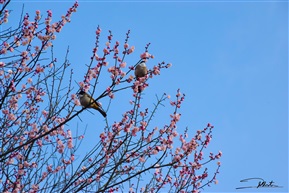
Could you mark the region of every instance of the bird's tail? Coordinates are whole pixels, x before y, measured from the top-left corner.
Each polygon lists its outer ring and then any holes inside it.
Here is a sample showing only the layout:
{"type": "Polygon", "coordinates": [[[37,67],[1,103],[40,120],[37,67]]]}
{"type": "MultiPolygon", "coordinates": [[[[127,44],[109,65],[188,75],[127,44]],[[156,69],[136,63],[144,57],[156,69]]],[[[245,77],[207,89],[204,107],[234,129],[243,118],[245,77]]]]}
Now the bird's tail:
{"type": "Polygon", "coordinates": [[[95,109],[97,110],[101,113],[103,117],[106,117],[107,115],[105,111],[100,108],[95,109]]]}
{"type": "Polygon", "coordinates": [[[95,101],[89,106],[92,108],[98,111],[102,114],[103,117],[106,117],[107,116],[106,112],[102,109],[101,105],[96,101],[95,101]]]}

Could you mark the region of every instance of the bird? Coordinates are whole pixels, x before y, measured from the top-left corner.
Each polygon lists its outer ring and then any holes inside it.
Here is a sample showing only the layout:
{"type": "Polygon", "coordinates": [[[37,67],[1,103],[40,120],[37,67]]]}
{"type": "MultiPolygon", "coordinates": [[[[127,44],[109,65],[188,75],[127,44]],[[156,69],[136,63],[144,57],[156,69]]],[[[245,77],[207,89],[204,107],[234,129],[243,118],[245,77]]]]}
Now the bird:
{"type": "Polygon", "coordinates": [[[87,93],[81,90],[77,95],[78,95],[80,102],[80,103],[83,107],[92,108],[98,111],[102,114],[103,117],[106,117],[107,116],[106,112],[102,109],[100,104],[96,101],[87,93]]]}
{"type": "Polygon", "coordinates": [[[146,65],[144,61],[142,60],[135,68],[135,74],[136,78],[140,78],[146,76],[148,71],[146,65]]]}

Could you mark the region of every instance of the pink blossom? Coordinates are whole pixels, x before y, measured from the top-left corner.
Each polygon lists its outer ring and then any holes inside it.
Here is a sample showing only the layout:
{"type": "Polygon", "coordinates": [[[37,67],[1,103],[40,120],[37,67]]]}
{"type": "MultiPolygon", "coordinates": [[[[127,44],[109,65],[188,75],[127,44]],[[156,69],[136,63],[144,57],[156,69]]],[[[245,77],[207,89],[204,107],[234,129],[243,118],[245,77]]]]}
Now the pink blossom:
{"type": "Polygon", "coordinates": [[[87,181],[89,184],[92,183],[93,179],[92,178],[88,178],[87,181]]]}
{"type": "Polygon", "coordinates": [[[32,82],[32,78],[28,78],[27,82],[31,84],[32,82]]]}
{"type": "Polygon", "coordinates": [[[142,121],[140,122],[141,126],[145,127],[147,124],[147,122],[146,121],[142,121]]]}
{"type": "Polygon", "coordinates": [[[18,175],[24,175],[25,174],[25,170],[20,169],[19,171],[18,169],[18,175]]]}
{"type": "Polygon", "coordinates": [[[84,171],[87,169],[86,166],[82,166],[81,170],[84,171]]]}
{"type": "Polygon", "coordinates": [[[145,161],[144,157],[140,157],[139,160],[140,162],[144,163],[145,161]]]}
{"type": "Polygon", "coordinates": [[[122,71],[121,70],[120,76],[123,77],[127,74],[126,73],[122,71]]]}
{"type": "Polygon", "coordinates": [[[108,95],[111,99],[113,99],[115,95],[111,92],[109,92],[108,95]]]}
{"type": "Polygon", "coordinates": [[[103,50],[104,54],[109,54],[109,50],[105,48],[103,50]]]}
{"type": "Polygon", "coordinates": [[[197,165],[197,163],[195,162],[191,163],[193,162],[188,163],[193,167],[196,167],[197,165]]]}
{"type": "Polygon", "coordinates": [[[23,51],[21,54],[21,55],[23,58],[27,56],[28,54],[28,52],[27,51],[23,51]]]}
{"type": "Polygon", "coordinates": [[[140,58],[145,59],[149,58],[150,56],[151,55],[147,52],[145,52],[141,54],[140,57],[140,58]]]}
{"type": "Polygon", "coordinates": [[[7,53],[7,49],[6,48],[2,48],[2,51],[1,49],[0,54],[6,54],[7,53]]]}
{"type": "Polygon", "coordinates": [[[62,167],[61,166],[57,166],[57,167],[54,171],[55,173],[61,170],[62,167]]]}
{"type": "Polygon", "coordinates": [[[49,68],[51,68],[55,65],[52,63],[51,63],[49,64],[49,68]]]}
{"type": "Polygon", "coordinates": [[[203,173],[202,175],[202,179],[204,179],[209,175],[207,173],[203,173]]]}
{"type": "Polygon", "coordinates": [[[203,152],[202,151],[198,154],[197,158],[200,160],[204,159],[203,158],[203,152]]]}
{"type": "Polygon", "coordinates": [[[106,136],[104,132],[103,131],[100,135],[100,138],[103,142],[106,138],[106,136]]]}
{"type": "Polygon", "coordinates": [[[71,164],[71,160],[68,160],[62,159],[62,162],[67,165],[71,164]]]}
{"type": "Polygon", "coordinates": [[[75,94],[71,94],[71,99],[76,99],[77,97],[77,95],[75,94]]]}
{"type": "Polygon", "coordinates": [[[134,52],[135,48],[133,45],[128,51],[127,53],[130,54],[133,52],[134,52]]]}
{"type": "Polygon", "coordinates": [[[151,141],[152,135],[149,135],[146,140],[148,143],[151,141]]]}
{"type": "Polygon", "coordinates": [[[48,17],[52,17],[52,12],[53,11],[49,10],[46,12],[48,13],[48,17]]]}
{"type": "Polygon", "coordinates": [[[74,104],[77,106],[81,106],[80,101],[78,99],[74,99],[74,104]]]}
{"type": "MultiPolygon", "coordinates": [[[[176,147],[175,154],[179,154],[181,150],[179,147],[177,149],[176,147]]],[[[184,147],[183,145],[182,150],[184,147]]]]}
{"type": "Polygon", "coordinates": [[[175,113],[173,117],[173,120],[177,122],[178,121],[180,120],[181,114],[175,113]]]}
{"type": "Polygon", "coordinates": [[[122,62],[120,65],[121,68],[125,68],[126,66],[126,62],[122,62]]]}
{"type": "Polygon", "coordinates": [[[40,95],[37,95],[35,98],[37,102],[44,101],[42,100],[40,95]]]}
{"type": "Polygon", "coordinates": [[[98,53],[94,53],[94,56],[96,60],[99,60],[100,59],[98,55],[96,54],[98,53]]]}
{"type": "Polygon", "coordinates": [[[220,150],[219,152],[215,157],[216,159],[220,159],[221,155],[222,157],[222,152],[220,150]]]}
{"type": "Polygon", "coordinates": [[[48,175],[48,173],[47,172],[43,172],[42,175],[41,180],[44,180],[48,175]]]}
{"type": "Polygon", "coordinates": [[[62,141],[63,140],[58,139],[57,141],[58,147],[57,145],[58,152],[62,154],[64,151],[65,146],[64,145],[62,141]]]}
{"type": "Polygon", "coordinates": [[[14,159],[13,158],[9,158],[9,159],[6,163],[6,165],[9,165],[14,163],[14,159]]]}
{"type": "Polygon", "coordinates": [[[53,171],[52,166],[51,164],[46,167],[48,168],[46,168],[48,172],[52,172],[53,171]]]}
{"type": "Polygon", "coordinates": [[[42,127],[44,131],[44,132],[48,132],[49,130],[48,126],[47,125],[43,125],[43,127],[42,127]]]}
{"type": "Polygon", "coordinates": [[[16,116],[14,114],[10,113],[8,116],[8,118],[9,120],[14,121],[16,120],[16,116]]]}
{"type": "Polygon", "coordinates": [[[144,117],[145,116],[145,112],[140,112],[140,116],[144,117]]]}
{"type": "Polygon", "coordinates": [[[7,115],[9,112],[9,110],[8,109],[4,109],[3,108],[2,113],[7,115]]]}
{"type": "Polygon", "coordinates": [[[139,128],[138,127],[134,127],[132,130],[132,135],[135,136],[136,136],[136,134],[139,130],[139,128]]]}
{"type": "Polygon", "coordinates": [[[182,158],[178,155],[175,155],[174,160],[174,161],[179,162],[181,159],[182,158]]]}
{"type": "Polygon", "coordinates": [[[75,157],[73,153],[70,158],[71,161],[74,161],[75,159],[75,157]]]}
{"type": "Polygon", "coordinates": [[[42,145],[42,140],[37,140],[36,143],[38,146],[42,147],[43,143],[42,145]]]}
{"type": "Polygon", "coordinates": [[[24,167],[28,168],[30,165],[27,161],[24,161],[24,167]]]}
{"type": "Polygon", "coordinates": [[[39,186],[37,184],[33,184],[32,187],[33,191],[36,192],[38,191],[39,186]]]}
{"type": "Polygon", "coordinates": [[[158,151],[165,151],[166,150],[166,146],[162,145],[163,146],[156,146],[155,150],[156,149],[158,151]]]}
{"type": "Polygon", "coordinates": [[[127,133],[130,132],[130,125],[126,125],[128,126],[125,126],[124,131],[125,132],[127,133]]]}
{"type": "Polygon", "coordinates": [[[35,46],[34,48],[37,53],[39,50],[39,46],[35,46]]]}
{"type": "Polygon", "coordinates": [[[154,149],[151,151],[152,156],[153,155],[154,155],[158,154],[158,150],[154,149]]]}
{"type": "Polygon", "coordinates": [[[33,168],[37,168],[38,164],[36,162],[32,162],[30,166],[33,168]]]}
{"type": "Polygon", "coordinates": [[[160,75],[160,70],[158,66],[154,66],[153,69],[152,73],[155,75],[160,75]]]}
{"type": "Polygon", "coordinates": [[[74,148],[73,147],[73,142],[72,138],[69,138],[67,143],[67,147],[70,149],[74,148]]]}
{"type": "Polygon", "coordinates": [[[208,145],[211,140],[211,137],[208,135],[206,135],[205,145],[208,145]]]}
{"type": "Polygon", "coordinates": [[[96,33],[98,36],[101,32],[101,29],[99,27],[96,31],[96,33]]]}

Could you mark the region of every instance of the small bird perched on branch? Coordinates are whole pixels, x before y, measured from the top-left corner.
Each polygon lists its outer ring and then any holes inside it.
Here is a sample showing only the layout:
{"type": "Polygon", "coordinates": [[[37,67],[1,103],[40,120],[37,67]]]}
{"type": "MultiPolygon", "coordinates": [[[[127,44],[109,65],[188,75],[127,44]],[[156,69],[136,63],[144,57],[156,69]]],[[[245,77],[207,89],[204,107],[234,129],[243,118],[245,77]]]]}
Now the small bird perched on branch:
{"type": "Polygon", "coordinates": [[[96,101],[87,93],[83,91],[79,91],[81,92],[77,93],[78,97],[79,97],[80,103],[83,107],[92,108],[100,112],[103,116],[104,117],[108,116],[107,115],[106,112],[102,109],[100,104],[96,101]]]}
{"type": "Polygon", "coordinates": [[[138,78],[146,76],[148,72],[147,69],[145,62],[142,60],[135,68],[135,74],[136,78],[138,78]]]}

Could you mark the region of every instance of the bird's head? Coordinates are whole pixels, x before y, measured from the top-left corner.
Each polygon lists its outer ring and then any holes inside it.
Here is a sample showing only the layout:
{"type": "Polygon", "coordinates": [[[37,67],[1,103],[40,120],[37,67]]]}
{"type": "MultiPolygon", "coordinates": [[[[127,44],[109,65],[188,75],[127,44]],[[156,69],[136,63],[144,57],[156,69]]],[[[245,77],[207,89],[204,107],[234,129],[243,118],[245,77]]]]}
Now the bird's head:
{"type": "Polygon", "coordinates": [[[80,91],[76,94],[80,97],[81,97],[86,93],[82,90],[80,91]]]}
{"type": "Polygon", "coordinates": [[[138,64],[142,67],[146,67],[145,61],[143,60],[140,60],[142,61],[138,64]]]}

